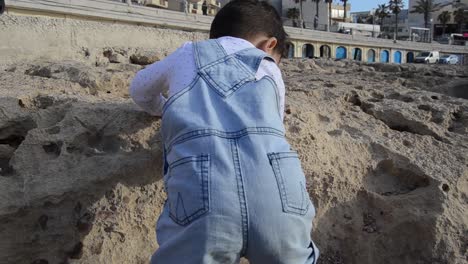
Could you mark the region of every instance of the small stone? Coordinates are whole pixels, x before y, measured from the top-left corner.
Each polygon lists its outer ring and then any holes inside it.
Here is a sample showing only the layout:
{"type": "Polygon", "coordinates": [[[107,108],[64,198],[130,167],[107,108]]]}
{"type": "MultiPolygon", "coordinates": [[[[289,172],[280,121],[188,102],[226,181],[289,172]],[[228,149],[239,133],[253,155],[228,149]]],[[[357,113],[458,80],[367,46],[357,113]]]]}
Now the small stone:
{"type": "Polygon", "coordinates": [[[127,58],[122,55],[118,53],[114,53],[109,57],[109,61],[112,63],[125,63],[127,62],[127,58]]]}
{"type": "Polygon", "coordinates": [[[154,51],[139,51],[130,56],[130,62],[134,64],[143,65],[148,65],[161,60],[163,57],[161,53],[154,51]]]}
{"type": "Polygon", "coordinates": [[[109,59],[106,57],[97,57],[96,60],[95,65],[99,67],[100,66],[107,66],[109,63],[109,59]]]}

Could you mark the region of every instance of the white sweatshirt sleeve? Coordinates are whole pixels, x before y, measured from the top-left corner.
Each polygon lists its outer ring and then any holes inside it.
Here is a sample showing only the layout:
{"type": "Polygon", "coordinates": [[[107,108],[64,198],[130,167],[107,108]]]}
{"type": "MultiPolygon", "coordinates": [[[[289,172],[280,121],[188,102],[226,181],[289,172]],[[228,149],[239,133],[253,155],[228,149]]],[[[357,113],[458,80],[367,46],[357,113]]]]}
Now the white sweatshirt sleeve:
{"type": "Polygon", "coordinates": [[[161,116],[162,112],[162,108],[166,100],[162,94],[169,88],[167,75],[166,71],[167,67],[167,62],[165,58],[164,60],[154,63],[139,71],[135,76],[131,83],[129,90],[130,95],[134,102],[145,111],[152,115],[161,116]]]}
{"type": "Polygon", "coordinates": [[[276,84],[278,91],[279,103],[279,107],[280,115],[282,119],[284,118],[285,98],[285,85],[283,80],[282,77],[281,71],[275,62],[268,60],[263,60],[261,63],[256,75],[256,78],[259,79],[266,75],[271,77],[274,81],[276,84]]]}

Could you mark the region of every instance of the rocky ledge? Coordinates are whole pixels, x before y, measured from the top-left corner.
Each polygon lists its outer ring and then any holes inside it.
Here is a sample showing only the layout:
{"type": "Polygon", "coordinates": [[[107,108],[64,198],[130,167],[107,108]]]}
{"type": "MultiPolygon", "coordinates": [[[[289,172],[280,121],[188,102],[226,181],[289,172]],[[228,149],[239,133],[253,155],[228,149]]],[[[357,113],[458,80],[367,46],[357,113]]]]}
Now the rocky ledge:
{"type": "MultiPolygon", "coordinates": [[[[300,155],[308,182],[308,190],[317,208],[313,236],[322,252],[321,263],[467,263],[468,237],[467,193],[468,189],[468,102],[467,97],[468,75],[467,66],[370,64],[347,61],[316,60],[285,60],[282,64],[287,90],[285,121],[288,139],[300,155]]],[[[104,56],[95,61],[38,61],[31,63],[5,66],[0,74],[0,242],[0,263],[146,263],[156,247],[154,226],[165,198],[161,180],[161,151],[159,135],[159,118],[149,116],[136,107],[128,97],[127,87],[133,75],[145,65],[159,59],[162,55],[143,52],[130,54],[112,49],[103,52],[104,56]]]]}

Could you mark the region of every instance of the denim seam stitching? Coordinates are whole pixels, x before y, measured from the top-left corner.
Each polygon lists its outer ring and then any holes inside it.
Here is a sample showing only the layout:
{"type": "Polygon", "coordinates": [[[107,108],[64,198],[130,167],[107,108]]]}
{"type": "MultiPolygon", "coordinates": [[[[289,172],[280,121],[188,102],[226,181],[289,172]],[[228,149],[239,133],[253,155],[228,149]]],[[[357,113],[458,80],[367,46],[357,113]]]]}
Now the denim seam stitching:
{"type": "Polygon", "coordinates": [[[163,109],[162,116],[163,116],[169,107],[171,105],[179,98],[184,94],[186,93],[195,87],[195,85],[198,81],[200,78],[201,77],[197,74],[195,78],[193,80],[187,87],[175,94],[170,97],[166,102],[163,107],[163,109]]]}
{"type": "MultiPolygon", "coordinates": [[[[210,42],[206,42],[209,46],[213,48],[216,53],[216,57],[214,61],[215,62],[221,59],[226,56],[227,56],[227,54],[222,46],[219,42],[218,40],[213,40],[210,42]]],[[[205,65],[202,65],[202,61],[199,59],[201,58],[199,50],[200,46],[200,42],[194,42],[194,51],[197,67],[199,69],[203,68],[208,65],[212,64],[214,62],[209,62],[205,65]]]]}
{"type": "Polygon", "coordinates": [[[258,134],[271,135],[280,137],[284,137],[284,133],[276,129],[267,127],[254,127],[250,128],[243,129],[235,132],[226,132],[214,129],[201,129],[188,132],[179,136],[167,144],[167,151],[168,153],[172,150],[173,146],[188,141],[192,139],[209,136],[215,136],[228,139],[237,139],[246,136],[250,134],[258,134]]]}
{"type": "Polygon", "coordinates": [[[171,163],[169,166],[170,169],[173,169],[177,167],[186,163],[193,162],[198,162],[207,161],[209,160],[204,157],[206,155],[199,155],[201,156],[196,156],[186,157],[179,159],[171,163]]]}
{"type": "Polygon", "coordinates": [[[208,65],[207,65],[200,69],[200,73],[209,86],[215,90],[219,95],[225,98],[233,93],[246,83],[251,81],[255,81],[255,75],[248,69],[240,63],[237,58],[233,55],[229,55],[226,57],[218,60],[208,65]],[[207,70],[219,64],[229,60],[233,58],[233,62],[237,68],[241,70],[246,76],[233,85],[227,85],[223,83],[216,82],[211,76],[207,70]]]}
{"type": "Polygon", "coordinates": [[[278,87],[276,83],[272,78],[273,77],[267,76],[265,76],[261,78],[264,79],[265,79],[271,83],[273,87],[273,89],[275,93],[276,98],[276,102],[277,112],[280,117],[281,117],[280,108],[280,104],[281,104],[278,92],[278,87]]]}
{"type": "Polygon", "coordinates": [[[221,51],[222,54],[219,55],[225,56],[227,55],[227,54],[225,50],[222,46],[220,42],[219,43],[218,39],[214,39],[214,42],[218,48],[217,50],[218,51],[216,52],[221,51]]]}
{"type": "Polygon", "coordinates": [[[208,73],[203,73],[202,77],[203,76],[207,78],[203,78],[211,88],[213,88],[221,97],[226,98],[233,94],[233,93],[246,83],[249,82],[255,81],[255,79],[248,77],[244,79],[242,79],[238,82],[232,86],[228,86],[224,84],[216,82],[212,78],[208,73]],[[219,86],[224,87],[232,87],[226,90],[223,89],[218,87],[219,86]]]}
{"type": "MultiPolygon", "coordinates": [[[[263,54],[259,56],[256,56],[256,60],[254,64],[254,70],[257,71],[261,62],[262,62],[264,58],[268,56],[266,56],[263,54]]],[[[241,60],[241,57],[239,53],[235,53],[234,55],[237,59],[241,60]]],[[[251,49],[255,49],[257,48],[253,48],[251,49]]]]}
{"type": "Polygon", "coordinates": [[[233,160],[235,171],[239,199],[240,205],[241,214],[242,228],[242,237],[243,243],[241,251],[241,255],[245,255],[247,249],[248,237],[248,217],[247,204],[244,186],[243,178],[241,170],[239,154],[238,143],[236,139],[230,139],[231,145],[231,149],[233,160]]]}

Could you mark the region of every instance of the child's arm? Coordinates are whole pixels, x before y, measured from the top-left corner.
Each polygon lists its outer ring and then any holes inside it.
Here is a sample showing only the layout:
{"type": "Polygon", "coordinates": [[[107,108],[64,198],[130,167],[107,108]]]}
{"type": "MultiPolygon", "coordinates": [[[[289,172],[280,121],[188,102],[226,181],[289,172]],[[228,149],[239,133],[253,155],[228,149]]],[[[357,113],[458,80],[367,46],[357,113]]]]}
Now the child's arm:
{"type": "Polygon", "coordinates": [[[162,108],[166,100],[166,98],[162,95],[169,89],[167,74],[167,61],[166,59],[150,65],[138,72],[132,81],[129,89],[130,95],[134,102],[138,105],[145,111],[154,116],[161,116],[162,112],[162,108]]]}

